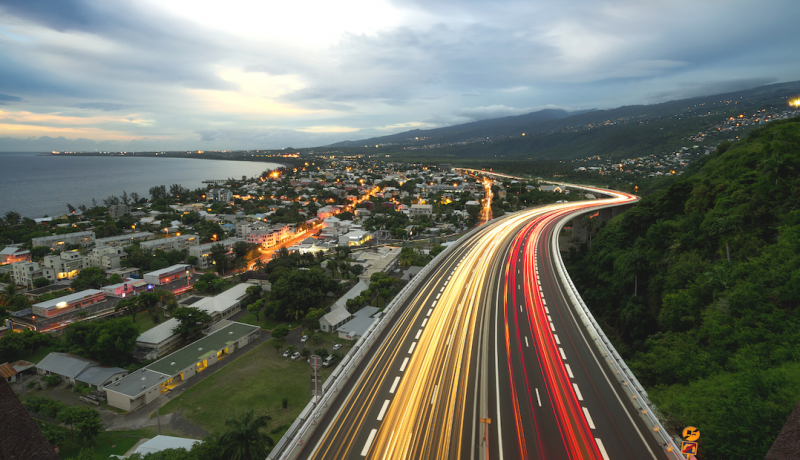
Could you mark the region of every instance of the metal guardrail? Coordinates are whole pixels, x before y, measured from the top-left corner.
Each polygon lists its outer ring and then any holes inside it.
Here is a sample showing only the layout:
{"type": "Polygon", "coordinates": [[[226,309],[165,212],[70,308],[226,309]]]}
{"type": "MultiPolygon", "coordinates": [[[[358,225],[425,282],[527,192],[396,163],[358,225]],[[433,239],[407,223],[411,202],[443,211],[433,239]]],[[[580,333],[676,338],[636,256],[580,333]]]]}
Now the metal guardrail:
{"type": "Polygon", "coordinates": [[[563,283],[567,288],[567,294],[570,300],[576,308],[578,314],[593,342],[610,366],[622,390],[632,402],[639,415],[650,429],[649,430],[669,458],[678,459],[684,459],[677,444],[662,424],[659,413],[655,407],[650,401],[647,393],[617,351],[593,316],[581,297],[567,272],[560,253],[558,239],[561,230],[566,223],[574,218],[574,214],[564,218],[558,223],[551,242],[553,257],[557,273],[563,283]]]}
{"type": "Polygon", "coordinates": [[[322,394],[317,403],[312,399],[276,445],[268,456],[268,460],[286,460],[299,458],[298,457],[321,420],[327,413],[335,399],[342,393],[342,389],[356,372],[356,368],[360,365],[368,352],[388,326],[395,314],[400,310],[399,306],[405,303],[408,298],[431,272],[436,267],[464,241],[474,234],[487,227],[483,225],[463,235],[457,243],[449,246],[439,254],[411,279],[383,311],[381,316],[377,318],[353,347],[322,386],[322,394]]]}

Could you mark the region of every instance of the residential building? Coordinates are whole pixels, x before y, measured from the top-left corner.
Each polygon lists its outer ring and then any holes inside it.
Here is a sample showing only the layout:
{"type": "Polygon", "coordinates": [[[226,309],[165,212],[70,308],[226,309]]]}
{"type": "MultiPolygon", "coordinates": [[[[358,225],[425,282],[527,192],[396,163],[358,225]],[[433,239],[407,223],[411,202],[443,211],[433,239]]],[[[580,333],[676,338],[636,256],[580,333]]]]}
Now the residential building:
{"type": "Polygon", "coordinates": [[[234,322],[230,322],[201,339],[143,368],[132,373],[126,377],[105,387],[109,405],[126,411],[130,411],[146,405],[158,398],[162,393],[171,390],[196,374],[201,372],[260,337],[260,327],[234,322]]]}
{"type": "Polygon", "coordinates": [[[81,270],[90,266],[89,258],[84,256],[77,250],[63,251],[57,255],[48,255],[44,257],[42,264],[45,267],[52,268],[55,272],[57,279],[71,279],[77,275],[81,270]]]}
{"type": "Polygon", "coordinates": [[[546,192],[550,192],[561,193],[564,191],[563,190],[560,186],[556,185],[540,185],[539,187],[539,191],[546,192]]]}
{"type": "Polygon", "coordinates": [[[373,238],[370,232],[361,230],[356,230],[348,233],[339,237],[339,246],[359,246],[363,244],[373,238]]]}
{"type": "Polygon", "coordinates": [[[112,247],[127,247],[135,241],[139,241],[146,240],[153,237],[155,234],[148,232],[138,232],[126,234],[103,238],[99,238],[95,240],[95,248],[112,247]]]}
{"type": "Polygon", "coordinates": [[[31,244],[32,247],[36,247],[41,246],[48,247],[53,250],[61,250],[66,249],[67,245],[76,245],[84,247],[87,247],[96,240],[95,234],[92,230],[72,233],[33,238],[31,244]]]}
{"type": "Polygon", "coordinates": [[[30,251],[19,247],[14,245],[9,245],[0,251],[0,264],[10,264],[18,262],[31,262],[31,255],[30,251]]]}
{"type": "Polygon", "coordinates": [[[221,188],[214,188],[207,191],[207,196],[211,201],[216,202],[230,202],[233,197],[232,193],[229,189],[221,188]]]}
{"type": "Polygon", "coordinates": [[[178,235],[164,238],[160,238],[140,243],[140,248],[153,253],[158,250],[162,250],[166,252],[175,250],[180,251],[188,250],[199,245],[200,237],[194,234],[187,234],[185,235],[178,235]]]}
{"type": "Polygon", "coordinates": [[[164,356],[176,348],[182,342],[181,335],[173,332],[173,329],[179,325],[179,321],[175,318],[171,318],[166,321],[144,332],[137,338],[136,345],[138,349],[143,350],[142,354],[142,358],[149,360],[154,360],[164,356]]]}
{"type": "Polygon", "coordinates": [[[11,265],[12,271],[12,277],[17,285],[23,285],[31,288],[34,286],[33,281],[39,278],[44,278],[51,282],[51,283],[57,281],[55,269],[48,267],[43,267],[35,262],[19,262],[11,265]]]}
{"type": "Polygon", "coordinates": [[[118,219],[126,214],[130,214],[131,210],[130,206],[123,204],[119,204],[117,205],[113,205],[109,207],[109,214],[112,219],[118,219]]]}
{"type": "Polygon", "coordinates": [[[183,264],[177,264],[169,267],[144,274],[144,282],[153,285],[165,285],[182,278],[189,278],[195,271],[193,265],[183,264]]]}
{"type": "Polygon", "coordinates": [[[227,254],[232,255],[232,246],[237,242],[242,240],[235,238],[231,238],[215,242],[189,247],[189,256],[193,256],[197,258],[196,267],[202,269],[208,268],[214,263],[210,257],[211,251],[213,246],[219,244],[223,246],[227,254]]]}
{"type": "Polygon", "coordinates": [[[135,295],[147,289],[147,282],[143,280],[130,279],[113,285],[103,286],[102,290],[109,296],[119,297],[124,298],[133,295],[135,295]]]}
{"type": "Polygon", "coordinates": [[[75,310],[104,301],[106,297],[105,291],[93,289],[89,289],[83,291],[43,302],[33,304],[32,309],[33,315],[38,315],[48,317],[54,317],[75,310]]]}
{"type": "Polygon", "coordinates": [[[412,217],[418,215],[431,215],[433,211],[433,206],[429,204],[412,204],[410,208],[409,212],[412,217]]]}
{"type": "Polygon", "coordinates": [[[127,258],[128,254],[123,250],[121,246],[105,246],[107,247],[93,248],[89,255],[89,265],[91,266],[100,268],[104,270],[111,270],[121,268],[121,261],[127,258]]]}

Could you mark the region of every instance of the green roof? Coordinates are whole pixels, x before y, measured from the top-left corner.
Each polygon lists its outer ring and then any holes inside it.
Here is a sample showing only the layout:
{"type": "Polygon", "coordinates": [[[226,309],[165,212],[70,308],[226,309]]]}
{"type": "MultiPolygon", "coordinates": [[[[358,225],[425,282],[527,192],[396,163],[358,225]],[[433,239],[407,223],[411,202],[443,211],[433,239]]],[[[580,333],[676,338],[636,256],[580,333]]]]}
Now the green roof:
{"type": "Polygon", "coordinates": [[[168,375],[173,376],[188,367],[202,360],[253,332],[260,327],[236,322],[232,323],[217,331],[147,366],[148,369],[168,375]]]}

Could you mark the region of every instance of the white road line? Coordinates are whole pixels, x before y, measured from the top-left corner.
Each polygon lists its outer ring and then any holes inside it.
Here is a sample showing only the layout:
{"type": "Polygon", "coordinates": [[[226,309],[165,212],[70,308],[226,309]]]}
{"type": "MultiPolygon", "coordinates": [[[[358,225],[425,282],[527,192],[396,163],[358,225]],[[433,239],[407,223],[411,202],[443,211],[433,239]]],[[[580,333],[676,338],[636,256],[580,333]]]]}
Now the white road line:
{"type": "Polygon", "coordinates": [[[409,359],[410,358],[406,357],[403,362],[400,368],[400,372],[404,372],[405,369],[408,363],[409,359]]]}
{"type": "Polygon", "coordinates": [[[550,322],[552,322],[552,319],[550,315],[547,315],[549,323],[550,322]]]}
{"type": "Polygon", "coordinates": [[[546,305],[546,301],[544,297],[542,297],[542,301],[544,305],[546,305]]]}
{"type": "Polygon", "coordinates": [[[425,327],[426,324],[428,320],[426,317],[423,321],[422,325],[421,326],[421,327],[425,327]]]}
{"type": "Polygon", "coordinates": [[[436,299],[435,302],[434,300],[431,306],[431,308],[435,307],[437,303],[436,299]]]}
{"type": "Polygon", "coordinates": [[[541,408],[542,405],[538,388],[535,388],[538,404],[541,408]]]}
{"type": "Polygon", "coordinates": [[[522,305],[519,306],[520,312],[524,312],[523,311],[522,305]]]}
{"type": "Polygon", "coordinates": [[[448,282],[447,279],[443,284],[443,286],[447,286],[448,282]]]}
{"type": "Polygon", "coordinates": [[[390,393],[393,395],[400,381],[400,376],[396,377],[390,389],[390,393]]]}
{"type": "Polygon", "coordinates": [[[440,292],[438,295],[437,293],[436,300],[438,300],[440,298],[441,294],[440,292]]]}
{"type": "Polygon", "coordinates": [[[377,429],[372,429],[365,445],[361,452],[361,456],[367,456],[369,450],[377,432],[377,429]]]}
{"type": "Polygon", "coordinates": [[[609,456],[608,455],[600,438],[595,438],[596,443],[601,454],[604,460],[610,460],[609,456]]]}
{"type": "Polygon", "coordinates": [[[418,342],[413,342],[410,348],[408,353],[411,354],[412,354],[414,350],[417,343],[418,342]]]}
{"type": "Polygon", "coordinates": [[[554,334],[554,338],[557,344],[560,345],[560,341],[557,335],[558,334],[554,334]]]}
{"type": "Polygon", "coordinates": [[[579,401],[583,401],[583,398],[578,386],[577,383],[573,383],[573,387],[576,393],[576,395],[579,401]]]}
{"type": "Polygon", "coordinates": [[[555,328],[553,324],[554,323],[550,323],[550,325],[552,332],[555,332],[555,328]]]}
{"type": "Polygon", "coordinates": [[[390,401],[391,400],[385,400],[377,418],[378,421],[382,421],[383,418],[388,408],[390,401]]]}
{"type": "Polygon", "coordinates": [[[583,411],[590,429],[595,429],[595,426],[587,408],[585,407],[583,407],[583,411]]]}
{"type": "MultiPolygon", "coordinates": [[[[559,347],[559,349],[562,359],[566,360],[567,359],[564,352],[563,348],[559,347]]],[[[413,350],[413,346],[412,344],[412,348],[413,350]]]]}
{"type": "Polygon", "coordinates": [[[431,404],[433,405],[435,401],[437,395],[438,385],[435,385],[434,388],[433,394],[431,400],[431,404]]]}
{"type": "Polygon", "coordinates": [[[450,280],[452,275],[449,275],[447,279],[449,281],[450,280]]]}
{"type": "Polygon", "coordinates": [[[429,309],[426,315],[427,316],[429,317],[431,314],[433,310],[431,309],[429,309]]]}
{"type": "Polygon", "coordinates": [[[525,336],[526,347],[529,347],[529,344],[527,336],[525,336]]]}
{"type": "Polygon", "coordinates": [[[547,314],[549,314],[549,310],[546,306],[545,309],[545,310],[547,314]]]}
{"type": "Polygon", "coordinates": [[[568,374],[570,378],[574,378],[574,376],[572,372],[571,368],[569,364],[565,364],[566,369],[568,374]]]}
{"type": "Polygon", "coordinates": [[[415,340],[418,340],[422,332],[422,329],[420,329],[417,333],[415,337],[415,340]]]}
{"type": "Polygon", "coordinates": [[[521,289],[521,287],[518,283],[518,289],[521,289]]]}
{"type": "Polygon", "coordinates": [[[440,290],[440,293],[444,291],[444,287],[443,286],[440,290]]]}

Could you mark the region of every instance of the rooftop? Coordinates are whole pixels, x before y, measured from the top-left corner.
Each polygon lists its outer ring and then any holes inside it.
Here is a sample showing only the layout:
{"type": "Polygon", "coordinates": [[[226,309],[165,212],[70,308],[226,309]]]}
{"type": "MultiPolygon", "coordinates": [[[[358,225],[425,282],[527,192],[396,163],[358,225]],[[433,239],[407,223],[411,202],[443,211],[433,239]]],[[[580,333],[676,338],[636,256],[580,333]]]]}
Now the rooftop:
{"type": "Polygon", "coordinates": [[[67,304],[79,301],[86,298],[99,294],[103,294],[105,291],[93,289],[88,289],[83,291],[54,299],[34,304],[33,306],[45,309],[55,308],[59,303],[64,302],[67,304]]]}
{"type": "Polygon", "coordinates": [[[140,342],[148,344],[158,344],[166,340],[175,335],[172,331],[179,323],[176,318],[172,318],[142,333],[137,339],[137,343],[140,342]]]}
{"type": "Polygon", "coordinates": [[[108,390],[123,394],[132,398],[136,397],[143,393],[157,384],[170,378],[171,376],[150,370],[147,368],[143,368],[130,374],[124,378],[106,387],[108,390]]]}
{"type": "Polygon", "coordinates": [[[146,275],[153,276],[159,276],[163,274],[173,273],[179,271],[183,270],[187,270],[192,266],[185,264],[177,264],[166,268],[146,273],[146,275]]]}
{"type": "Polygon", "coordinates": [[[254,331],[259,329],[259,327],[241,323],[233,322],[231,324],[155,362],[147,367],[150,370],[172,376],[180,372],[194,363],[201,361],[226,346],[235,342],[241,338],[254,331]]]}

